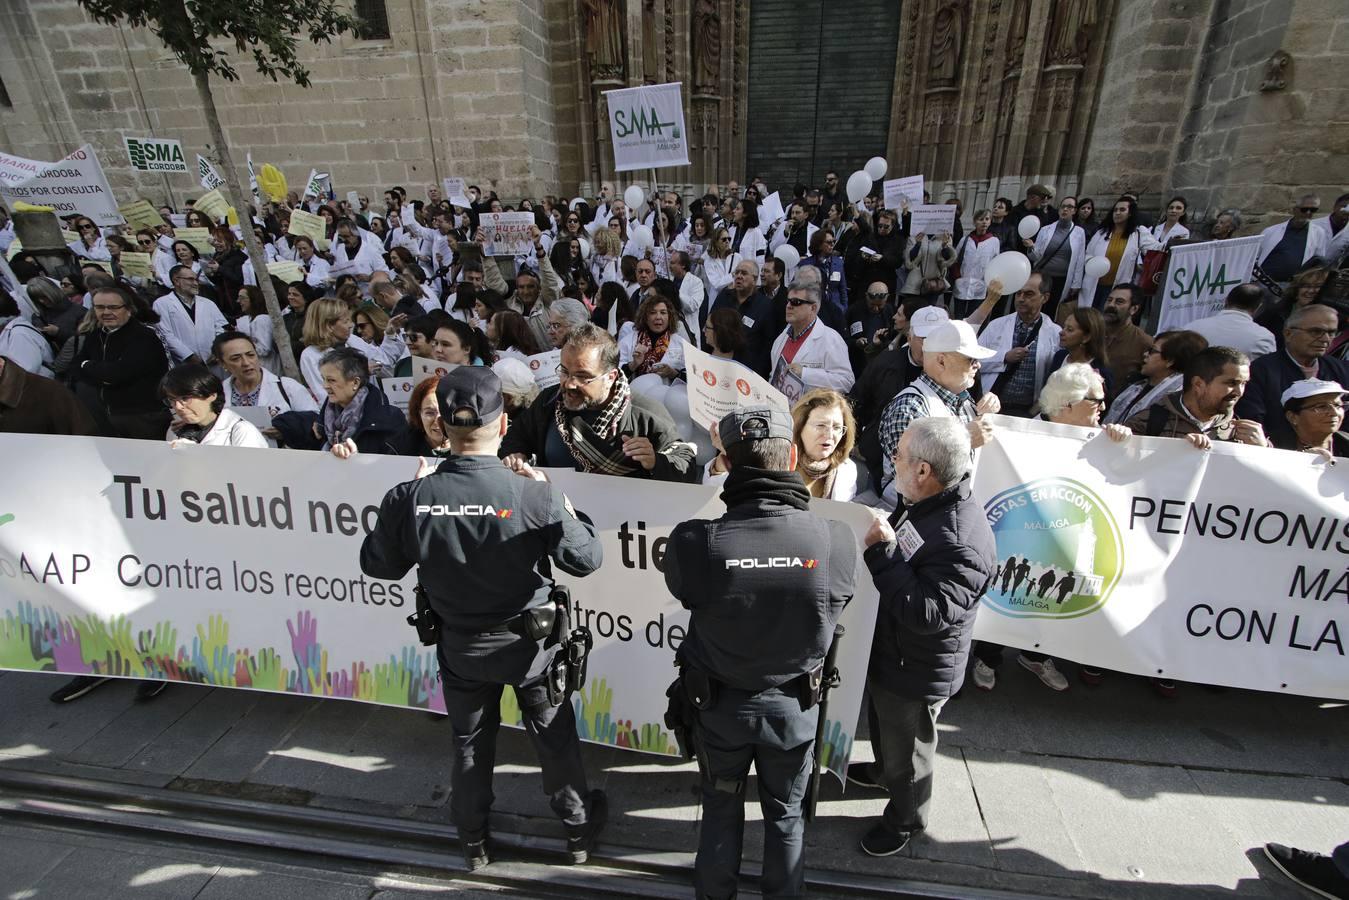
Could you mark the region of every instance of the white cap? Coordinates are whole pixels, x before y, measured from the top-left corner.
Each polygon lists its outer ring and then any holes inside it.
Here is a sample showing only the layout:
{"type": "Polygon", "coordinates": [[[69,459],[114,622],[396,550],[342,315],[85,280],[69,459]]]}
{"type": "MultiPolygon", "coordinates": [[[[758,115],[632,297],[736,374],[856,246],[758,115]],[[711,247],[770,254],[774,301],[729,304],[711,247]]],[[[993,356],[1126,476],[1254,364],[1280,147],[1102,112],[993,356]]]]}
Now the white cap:
{"type": "Polygon", "coordinates": [[[527,392],[536,382],[528,365],[519,359],[512,357],[503,357],[492,365],[493,370],[501,381],[503,390],[515,394],[522,394],[527,392]]]}
{"type": "Polygon", "coordinates": [[[947,352],[955,352],[976,360],[993,356],[996,352],[979,344],[974,330],[964,319],[944,322],[926,338],[923,346],[924,354],[947,352]]]}
{"type": "Polygon", "coordinates": [[[1348,393],[1338,382],[1316,379],[1305,379],[1294,382],[1282,393],[1281,404],[1285,406],[1292,400],[1298,400],[1326,394],[1338,394],[1342,396],[1348,393]]]}
{"type": "Polygon", "coordinates": [[[949,321],[949,314],[942,306],[930,305],[921,308],[915,311],[909,320],[909,333],[914,336],[926,339],[940,326],[949,321]]]}

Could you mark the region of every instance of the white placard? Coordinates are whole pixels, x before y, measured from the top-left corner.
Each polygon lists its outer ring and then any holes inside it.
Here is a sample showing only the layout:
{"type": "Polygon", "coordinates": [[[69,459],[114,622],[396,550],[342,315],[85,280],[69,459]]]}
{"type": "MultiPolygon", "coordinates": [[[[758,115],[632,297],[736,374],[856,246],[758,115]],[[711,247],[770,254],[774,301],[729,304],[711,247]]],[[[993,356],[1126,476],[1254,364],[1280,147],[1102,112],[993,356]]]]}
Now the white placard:
{"type": "Polygon", "coordinates": [[[97,157],[91,145],[86,144],[59,161],[43,162],[0,153],[0,195],[12,206],[16,202],[52,207],[59,218],[81,213],[101,227],[119,226],[124,221],[97,157]]]}
{"type": "Polygon", "coordinates": [[[883,200],[885,208],[894,211],[900,211],[906,200],[911,208],[923,205],[924,185],[924,178],[921,174],[897,179],[883,181],[883,200]]]}
{"type": "Polygon", "coordinates": [[[224,180],[210,160],[198,154],[197,161],[199,180],[203,188],[208,191],[214,190],[224,185],[224,180]]]}
{"type": "Polygon", "coordinates": [[[535,217],[531,211],[518,212],[486,213],[480,215],[477,237],[482,241],[484,256],[509,256],[532,253],[534,248],[532,230],[535,225],[535,217]]]}
{"type": "Polygon", "coordinates": [[[1164,279],[1158,289],[1161,299],[1158,333],[1185,328],[1191,322],[1217,313],[1223,308],[1227,294],[1235,287],[1251,280],[1261,239],[1259,234],[1245,237],[1176,246],[1172,246],[1164,279]]]}
{"type": "Polygon", "coordinates": [[[183,153],[181,142],[174,140],[144,137],[138,138],[123,135],[123,141],[133,169],[144,172],[188,172],[189,168],[183,153]]]}
{"type": "Polygon", "coordinates": [[[560,363],[560,349],[554,349],[526,357],[526,362],[540,390],[546,389],[559,383],[557,368],[560,363]]]}
{"type": "Polygon", "coordinates": [[[608,107],[616,170],[620,172],[689,165],[687,134],[682,103],[682,84],[677,82],[608,91],[604,92],[608,107]]]}
{"type": "Polygon", "coordinates": [[[688,400],[691,419],[704,430],[719,422],[725,415],[738,409],[774,407],[789,415],[790,404],[784,395],[751,369],[734,361],[714,357],[686,341],[683,346],[688,388],[688,400]]]}
{"type": "Polygon", "coordinates": [[[910,207],[911,220],[910,225],[910,234],[915,235],[920,234],[939,235],[953,232],[956,209],[955,205],[920,205],[910,207]]]}

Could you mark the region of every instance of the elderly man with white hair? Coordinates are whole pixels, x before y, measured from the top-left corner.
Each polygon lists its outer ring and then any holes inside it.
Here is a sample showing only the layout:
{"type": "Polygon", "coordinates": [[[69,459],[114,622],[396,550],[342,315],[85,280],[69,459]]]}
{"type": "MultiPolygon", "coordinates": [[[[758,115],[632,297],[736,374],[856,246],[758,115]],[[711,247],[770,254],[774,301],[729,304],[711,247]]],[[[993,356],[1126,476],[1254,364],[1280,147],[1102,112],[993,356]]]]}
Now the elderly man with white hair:
{"type": "MultiPolygon", "coordinates": [[[[880,597],[867,681],[869,730],[876,762],[849,764],[847,778],[853,784],[885,790],[890,796],[881,818],[861,840],[861,850],[872,856],[892,856],[928,825],[937,741],[937,720],[942,707],[962,686],[979,599],[991,584],[996,565],[996,543],[980,501],[971,495],[971,435],[957,418],[944,416],[917,419],[904,431],[893,454],[894,483],[903,502],[888,519],[877,517],[864,537],[864,558],[880,597]]],[[[924,357],[954,352],[931,349],[931,337],[924,357]]]]}
{"type": "Polygon", "coordinates": [[[590,321],[590,315],[584,304],[572,298],[563,298],[554,301],[548,309],[546,331],[552,347],[559,349],[565,344],[571,333],[590,321]]]}

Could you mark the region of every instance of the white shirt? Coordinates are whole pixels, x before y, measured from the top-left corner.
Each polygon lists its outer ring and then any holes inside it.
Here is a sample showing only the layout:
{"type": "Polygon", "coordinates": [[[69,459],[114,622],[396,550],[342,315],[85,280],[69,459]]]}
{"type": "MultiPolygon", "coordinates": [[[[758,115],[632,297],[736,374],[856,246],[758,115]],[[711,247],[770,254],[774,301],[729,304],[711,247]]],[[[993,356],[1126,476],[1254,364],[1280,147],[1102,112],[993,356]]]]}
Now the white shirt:
{"type": "Polygon", "coordinates": [[[1210,346],[1227,346],[1243,352],[1253,360],[1276,349],[1276,339],[1273,333],[1255,322],[1249,313],[1235,309],[1224,309],[1214,315],[1193,321],[1183,327],[1204,336],[1210,346]]]}
{"type": "MultiPolygon", "coordinates": [[[[828,388],[845,393],[853,387],[855,380],[846,343],[838,332],[817,319],[791,362],[802,367],[800,376],[807,389],[828,388]]],[[[775,372],[791,333],[790,324],[776,339],[771,349],[769,372],[775,372]]]]}
{"type": "Polygon", "coordinates": [[[209,359],[214,337],[226,328],[228,322],[212,300],[200,296],[196,297],[190,317],[179,298],[174,292],[158,297],[152,307],[160,318],[159,326],[164,333],[170,334],[199,357],[204,362],[209,359]]]}
{"type": "MultiPolygon", "coordinates": [[[[282,377],[264,370],[258,396],[256,407],[267,407],[273,417],[287,411],[316,411],[320,408],[311,394],[305,387],[289,377],[282,377]]],[[[231,401],[234,382],[233,376],[223,380],[224,396],[227,403],[231,401]]]]}
{"type": "Polygon", "coordinates": [[[374,244],[362,242],[353,256],[346,246],[339,240],[335,240],[332,246],[333,262],[329,273],[334,279],[342,275],[368,276],[376,271],[390,272],[385,264],[377,240],[374,244]]]}
{"type": "MultiPolygon", "coordinates": [[[[219,414],[199,443],[204,446],[220,446],[266,448],[270,446],[257,428],[225,407],[219,414]]],[[[197,443],[186,439],[179,438],[170,427],[165,436],[173,447],[191,446],[197,443]]]]}
{"type": "Polygon", "coordinates": [[[1178,223],[1168,231],[1167,222],[1163,221],[1154,226],[1152,230],[1153,237],[1164,247],[1173,241],[1186,239],[1192,234],[1186,226],[1178,223]]]}

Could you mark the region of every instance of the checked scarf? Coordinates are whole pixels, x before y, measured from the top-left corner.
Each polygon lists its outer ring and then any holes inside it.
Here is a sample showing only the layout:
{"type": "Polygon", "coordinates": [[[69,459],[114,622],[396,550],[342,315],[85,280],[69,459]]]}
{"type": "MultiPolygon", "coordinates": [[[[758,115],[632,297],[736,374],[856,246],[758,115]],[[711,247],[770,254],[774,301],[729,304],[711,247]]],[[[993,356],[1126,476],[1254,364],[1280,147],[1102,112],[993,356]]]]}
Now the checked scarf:
{"type": "Polygon", "coordinates": [[[608,398],[592,426],[578,414],[570,413],[564,408],[560,389],[555,402],[554,417],[561,438],[582,471],[586,472],[620,476],[632,473],[639,467],[624,455],[621,442],[606,451],[605,444],[611,444],[618,437],[620,427],[631,405],[631,394],[627,378],[620,371],[608,398]]]}

